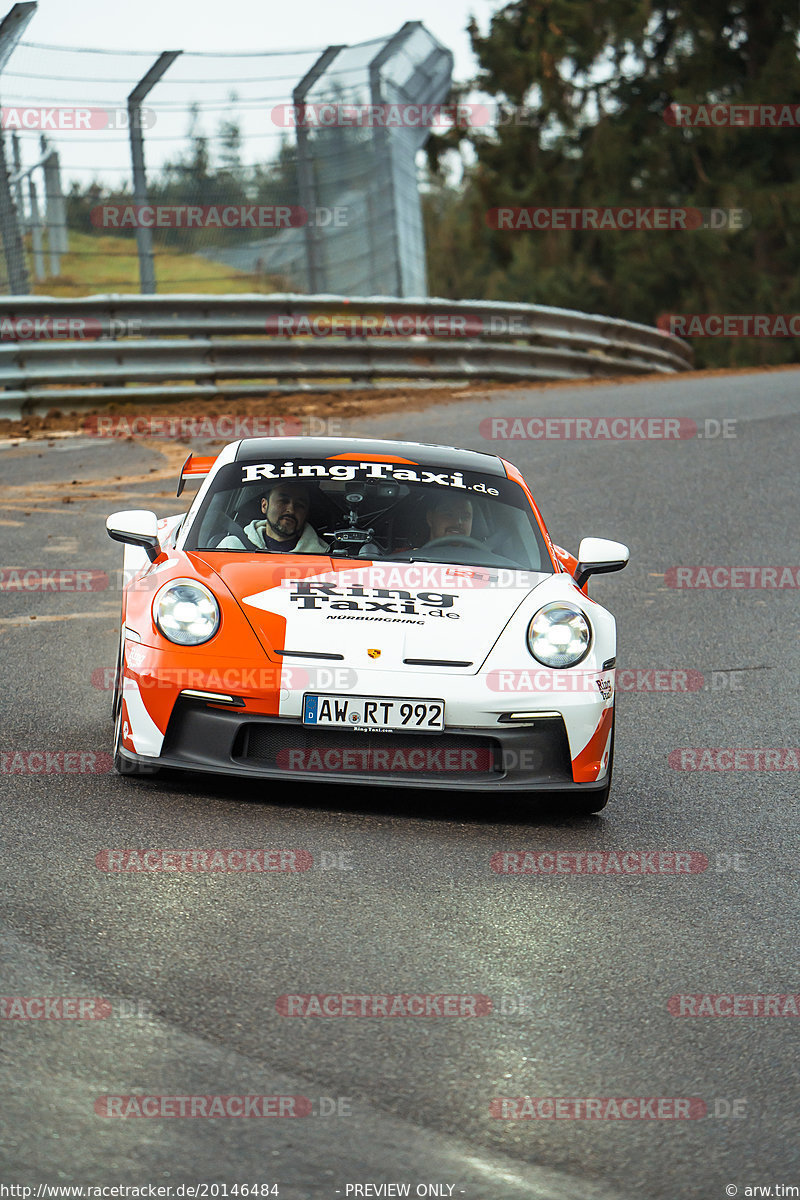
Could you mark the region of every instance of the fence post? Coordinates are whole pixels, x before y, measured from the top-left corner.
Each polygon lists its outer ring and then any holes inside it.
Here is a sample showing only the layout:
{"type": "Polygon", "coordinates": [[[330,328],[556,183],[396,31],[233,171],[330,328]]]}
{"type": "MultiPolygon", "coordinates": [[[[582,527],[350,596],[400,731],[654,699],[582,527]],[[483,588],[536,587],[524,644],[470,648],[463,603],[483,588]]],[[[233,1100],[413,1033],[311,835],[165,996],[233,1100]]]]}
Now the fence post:
{"type": "Polygon", "coordinates": [[[30,224],[32,243],[34,271],[37,281],[45,278],[42,230],[36,187],[33,178],[29,174],[28,179],[30,210],[30,224]]]}
{"type": "MultiPolygon", "coordinates": [[[[141,105],[142,101],[182,51],[162,52],[150,69],[129,94],[127,103],[135,204],[140,205],[147,204],[147,190],[143,139],[141,125],[141,105]]],[[[140,291],[144,294],[154,294],[156,290],[152,234],[150,228],[136,226],[136,234],[140,271],[140,291]]]]}
{"type": "Polygon", "coordinates": [[[50,262],[50,275],[56,277],[60,272],[60,255],[68,250],[68,241],[66,235],[66,211],[60,186],[60,171],[58,152],[50,148],[46,138],[43,134],[39,142],[44,156],[42,162],[45,192],[45,223],[47,227],[50,262]]]}
{"type": "Polygon", "coordinates": [[[22,180],[23,176],[21,161],[21,149],[18,131],[14,130],[11,134],[13,164],[14,168],[13,176],[16,208],[21,231],[24,235],[26,229],[24,197],[22,180]]]}
{"type": "Polygon", "coordinates": [[[24,253],[24,247],[10,185],[6,157],[4,133],[0,130],[0,229],[6,261],[9,289],[12,294],[30,294],[30,286],[24,253]]]}
{"type": "MultiPolygon", "coordinates": [[[[24,247],[19,225],[18,213],[14,203],[9,180],[4,134],[0,129],[0,234],[3,243],[10,291],[14,294],[30,294],[30,285],[24,255],[24,247]]],[[[0,24],[0,73],[3,69],[37,9],[37,0],[15,4],[0,24]]]]}
{"type": "Polygon", "coordinates": [[[309,294],[324,292],[327,285],[319,232],[316,225],[317,194],[314,157],[309,147],[308,131],[305,122],[305,99],[310,89],[318,80],[341,50],[345,49],[345,45],[334,45],[327,48],[295,88],[292,95],[295,117],[298,189],[300,205],[306,209],[309,216],[304,228],[309,294]]]}
{"type": "Polygon", "coordinates": [[[47,154],[43,163],[45,182],[47,209],[47,216],[50,244],[60,254],[68,252],[69,247],[66,222],[66,208],[61,185],[60,160],[57,149],[49,147],[47,140],[43,135],[42,140],[42,151],[47,154]]]}

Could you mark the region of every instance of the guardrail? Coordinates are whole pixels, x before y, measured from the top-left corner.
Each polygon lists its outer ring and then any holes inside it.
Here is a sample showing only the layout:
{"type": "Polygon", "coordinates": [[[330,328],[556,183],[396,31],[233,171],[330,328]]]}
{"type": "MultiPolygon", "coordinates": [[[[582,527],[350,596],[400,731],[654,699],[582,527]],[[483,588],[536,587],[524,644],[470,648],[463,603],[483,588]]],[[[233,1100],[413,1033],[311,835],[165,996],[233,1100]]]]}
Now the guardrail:
{"type": "Polygon", "coordinates": [[[75,299],[20,296],[0,297],[0,417],[60,410],[84,410],[132,401],[162,402],[190,398],[210,399],[255,397],[281,391],[321,391],[392,387],[402,380],[410,387],[486,381],[536,381],[689,370],[693,362],[692,350],[678,338],[648,326],[562,309],[499,302],[395,299],[387,297],[280,295],[99,295],[75,299]],[[304,331],[302,317],[323,323],[341,319],[332,337],[304,331]],[[377,326],[388,321],[395,335],[378,335],[377,326]]]}

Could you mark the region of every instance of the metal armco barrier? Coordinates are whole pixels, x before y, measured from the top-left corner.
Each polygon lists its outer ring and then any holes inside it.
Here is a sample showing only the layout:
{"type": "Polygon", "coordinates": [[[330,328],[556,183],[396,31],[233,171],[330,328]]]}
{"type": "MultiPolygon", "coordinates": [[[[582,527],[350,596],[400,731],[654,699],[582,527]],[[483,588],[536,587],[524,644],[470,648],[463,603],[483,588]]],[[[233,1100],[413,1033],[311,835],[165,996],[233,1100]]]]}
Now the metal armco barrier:
{"type": "Polygon", "coordinates": [[[573,379],[690,370],[694,359],[690,348],[677,338],[652,327],[569,310],[496,302],[284,295],[106,295],[74,299],[20,296],[0,297],[0,417],[17,418],[23,414],[101,408],[110,403],[256,397],[282,391],[323,391],[389,387],[403,380],[411,387],[473,382],[573,379]],[[342,337],[290,332],[277,318],[342,319],[357,330],[342,337]],[[395,328],[413,327],[411,337],[358,332],[360,320],[388,318],[395,328]]]}

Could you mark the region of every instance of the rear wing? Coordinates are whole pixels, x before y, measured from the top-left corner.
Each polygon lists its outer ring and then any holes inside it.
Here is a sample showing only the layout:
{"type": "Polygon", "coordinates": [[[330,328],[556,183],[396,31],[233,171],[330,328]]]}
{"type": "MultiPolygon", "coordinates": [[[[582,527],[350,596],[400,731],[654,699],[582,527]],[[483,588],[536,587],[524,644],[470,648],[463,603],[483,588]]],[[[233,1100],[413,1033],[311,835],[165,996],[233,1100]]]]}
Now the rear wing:
{"type": "Polygon", "coordinates": [[[180,497],[184,489],[185,484],[188,479],[204,477],[209,474],[216,460],[216,456],[195,456],[190,453],[182,467],[178,484],[176,496],[180,497]]]}

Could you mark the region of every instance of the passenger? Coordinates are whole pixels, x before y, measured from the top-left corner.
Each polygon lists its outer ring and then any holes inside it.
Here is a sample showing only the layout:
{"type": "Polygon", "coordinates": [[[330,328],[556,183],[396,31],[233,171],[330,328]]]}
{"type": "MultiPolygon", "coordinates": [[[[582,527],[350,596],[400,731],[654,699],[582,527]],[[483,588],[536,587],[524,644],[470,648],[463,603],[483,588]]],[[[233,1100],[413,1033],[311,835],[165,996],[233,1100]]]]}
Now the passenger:
{"type": "Polygon", "coordinates": [[[472,532],[473,508],[471,500],[465,496],[446,494],[434,499],[426,508],[425,517],[430,533],[429,541],[450,536],[459,536],[470,537],[472,532]]]}

